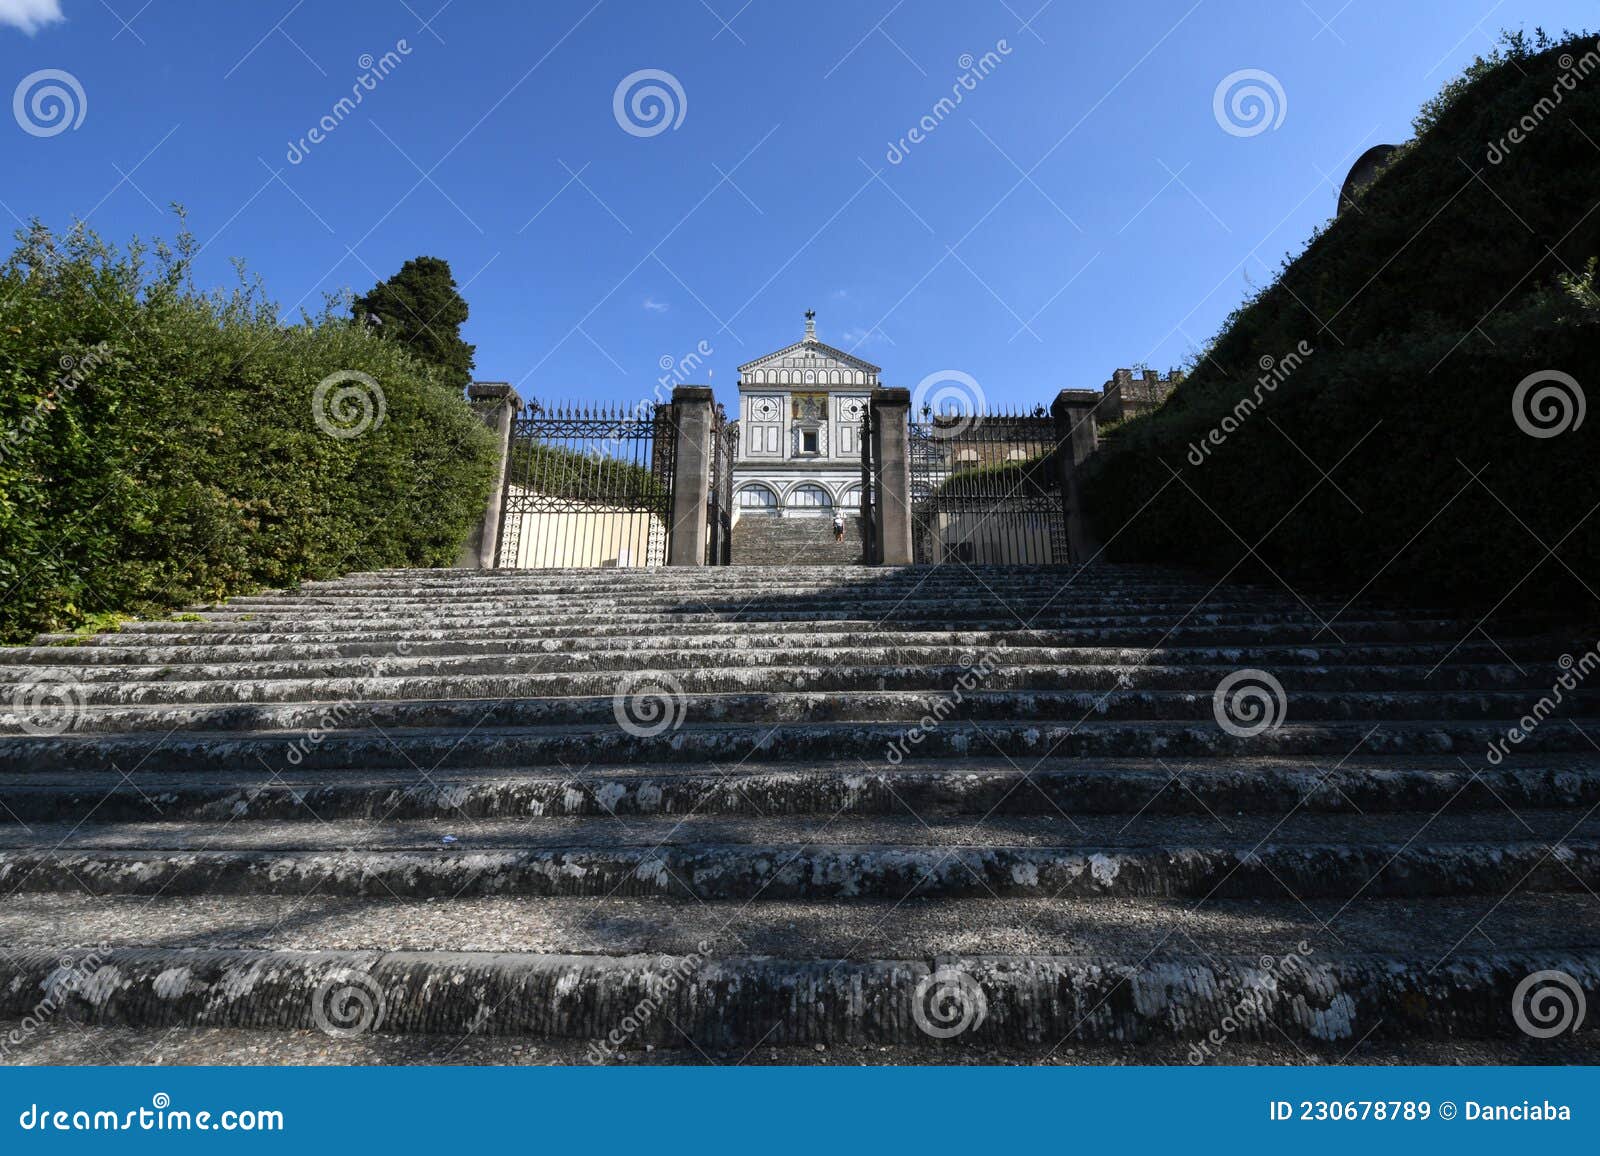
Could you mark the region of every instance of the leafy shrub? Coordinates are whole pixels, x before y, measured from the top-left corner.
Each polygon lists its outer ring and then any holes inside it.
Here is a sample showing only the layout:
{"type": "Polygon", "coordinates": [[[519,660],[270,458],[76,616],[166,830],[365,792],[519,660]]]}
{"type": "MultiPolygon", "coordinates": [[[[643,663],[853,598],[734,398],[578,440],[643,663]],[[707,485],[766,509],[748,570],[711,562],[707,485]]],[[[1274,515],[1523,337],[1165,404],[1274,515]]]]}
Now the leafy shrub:
{"type": "Polygon", "coordinates": [[[483,507],[495,464],[493,439],[459,393],[403,348],[331,314],[283,326],[257,285],[204,295],[188,283],[193,238],[119,250],[80,225],[60,238],[36,223],[0,270],[0,624],[0,639],[16,640],[40,629],[68,629],[95,613],[143,612],[372,567],[449,564],[483,507]],[[359,436],[332,436],[314,419],[313,396],[330,374],[364,374],[379,385],[382,409],[359,436]]]}
{"type": "Polygon", "coordinates": [[[1365,589],[1486,608],[1542,606],[1599,584],[1600,526],[1587,476],[1595,459],[1594,419],[1555,437],[1532,438],[1512,419],[1513,392],[1530,373],[1563,370],[1593,394],[1600,381],[1600,324],[1592,264],[1600,246],[1600,217],[1592,201],[1600,180],[1600,149],[1578,129],[1600,123],[1600,69],[1545,106],[1538,122],[1493,165],[1487,152],[1559,85],[1572,61],[1600,51],[1588,35],[1536,52],[1513,40],[1508,58],[1481,60],[1424,111],[1419,139],[1397,153],[1376,181],[1260,294],[1237,310],[1165,407],[1126,424],[1092,462],[1084,491],[1093,526],[1113,559],[1184,562],[1302,585],[1365,589]],[[1261,390],[1262,358],[1285,359],[1304,340],[1313,351],[1268,389],[1261,390]],[[1242,399],[1258,398],[1261,407],[1232,423],[1242,399]],[[1205,442],[1213,429],[1227,433],[1220,445],[1205,442]]]}

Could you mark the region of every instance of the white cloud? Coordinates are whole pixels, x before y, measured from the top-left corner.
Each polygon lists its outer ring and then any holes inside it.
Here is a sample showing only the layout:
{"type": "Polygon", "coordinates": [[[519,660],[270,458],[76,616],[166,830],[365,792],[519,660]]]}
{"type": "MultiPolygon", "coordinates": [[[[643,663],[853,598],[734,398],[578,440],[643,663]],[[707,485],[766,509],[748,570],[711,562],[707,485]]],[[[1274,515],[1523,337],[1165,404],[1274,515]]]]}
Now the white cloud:
{"type": "Polygon", "coordinates": [[[665,303],[657,301],[651,297],[647,297],[643,302],[643,308],[649,311],[661,313],[668,311],[669,306],[665,303]]]}
{"type": "Polygon", "coordinates": [[[8,25],[19,29],[30,36],[46,24],[63,21],[65,17],[61,10],[60,0],[0,0],[0,25],[8,25]]]}
{"type": "Polygon", "coordinates": [[[870,330],[855,328],[848,329],[841,335],[845,348],[850,349],[878,343],[888,339],[875,327],[870,330]]]}

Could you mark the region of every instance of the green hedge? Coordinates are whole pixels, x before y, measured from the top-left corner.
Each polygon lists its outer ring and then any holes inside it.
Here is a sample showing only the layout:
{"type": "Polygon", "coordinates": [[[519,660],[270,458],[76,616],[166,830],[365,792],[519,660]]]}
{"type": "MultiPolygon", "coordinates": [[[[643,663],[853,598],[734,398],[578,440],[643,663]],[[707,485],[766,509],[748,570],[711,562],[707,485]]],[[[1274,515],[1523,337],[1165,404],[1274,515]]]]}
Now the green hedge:
{"type": "Polygon", "coordinates": [[[519,442],[513,445],[508,466],[509,484],[550,496],[573,501],[615,502],[620,499],[665,507],[669,497],[668,486],[647,468],[632,461],[597,453],[584,453],[555,444],[519,442]]]}
{"type": "Polygon", "coordinates": [[[1577,130],[1600,124],[1600,70],[1577,82],[1493,165],[1487,152],[1561,83],[1563,56],[1600,62],[1592,34],[1535,53],[1514,41],[1507,56],[1481,61],[1423,111],[1417,140],[1400,151],[1358,202],[1286,265],[1278,280],[1236,312],[1165,407],[1123,426],[1090,467],[1084,494],[1093,526],[1113,559],[1190,563],[1272,581],[1270,570],[1297,586],[1379,590],[1404,597],[1507,610],[1562,604],[1590,616],[1598,609],[1582,584],[1600,587],[1600,515],[1591,518],[1597,418],[1548,439],[1528,436],[1513,418],[1513,394],[1525,377],[1549,369],[1572,375],[1591,400],[1600,394],[1600,300],[1595,294],[1594,259],[1600,251],[1600,151],[1577,130]],[[1262,372],[1263,357],[1286,367],[1274,378],[1262,372]],[[1542,543],[1558,549],[1558,561],[1545,561],[1542,543]]]}
{"type": "Polygon", "coordinates": [[[437,371],[332,313],[285,326],[257,286],[245,285],[230,294],[198,292],[187,282],[193,239],[120,251],[81,227],[60,238],[35,224],[0,271],[0,629],[0,640],[17,641],[40,629],[67,629],[100,616],[152,612],[194,601],[374,567],[449,564],[483,508],[495,464],[493,439],[458,392],[441,385],[437,371]],[[343,374],[324,391],[321,424],[312,410],[319,382],[343,374]]]}

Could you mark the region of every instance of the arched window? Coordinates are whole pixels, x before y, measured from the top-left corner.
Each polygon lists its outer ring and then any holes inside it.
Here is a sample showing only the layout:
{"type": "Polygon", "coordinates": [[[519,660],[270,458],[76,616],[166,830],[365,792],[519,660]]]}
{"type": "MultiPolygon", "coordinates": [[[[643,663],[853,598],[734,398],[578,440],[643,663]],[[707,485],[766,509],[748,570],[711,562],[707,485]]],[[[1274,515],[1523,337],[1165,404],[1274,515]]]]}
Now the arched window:
{"type": "Polygon", "coordinates": [[[855,485],[848,488],[840,498],[839,505],[844,508],[853,509],[860,509],[863,489],[860,485],[855,485]]]}
{"type": "Polygon", "coordinates": [[[775,511],[779,505],[776,493],[766,485],[754,483],[742,487],[737,494],[738,507],[745,512],[760,512],[775,511]]]}
{"type": "Polygon", "coordinates": [[[789,508],[812,509],[831,507],[833,503],[827,491],[819,485],[807,483],[796,487],[790,492],[787,504],[789,508]]]}
{"type": "Polygon", "coordinates": [[[816,381],[816,375],[814,370],[806,370],[804,374],[804,379],[806,384],[814,384],[816,381]]]}
{"type": "Polygon", "coordinates": [[[831,384],[841,384],[841,374],[839,370],[833,370],[831,373],[831,384]]]}

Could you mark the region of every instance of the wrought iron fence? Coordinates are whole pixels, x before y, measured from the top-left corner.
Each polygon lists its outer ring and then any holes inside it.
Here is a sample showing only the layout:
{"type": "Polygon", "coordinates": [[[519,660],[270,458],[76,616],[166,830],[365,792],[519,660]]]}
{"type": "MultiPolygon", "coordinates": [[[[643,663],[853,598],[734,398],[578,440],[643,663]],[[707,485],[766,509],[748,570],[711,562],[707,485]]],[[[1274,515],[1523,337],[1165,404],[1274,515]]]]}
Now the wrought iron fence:
{"type": "Polygon", "coordinates": [[[676,439],[671,404],[646,403],[634,409],[563,406],[547,410],[534,403],[526,407],[515,419],[507,465],[496,566],[522,568],[561,567],[633,567],[665,565],[670,520],[676,439]]]}
{"type": "Polygon", "coordinates": [[[927,416],[910,424],[909,441],[913,554],[916,563],[958,561],[975,564],[1066,564],[1069,559],[1053,418],[1038,412],[1031,414],[988,414],[972,416],[927,416]]]}
{"type": "Polygon", "coordinates": [[[712,440],[712,462],[708,493],[707,518],[708,524],[706,565],[731,565],[733,466],[737,454],[738,420],[727,421],[725,408],[719,403],[713,411],[712,440]]]}

